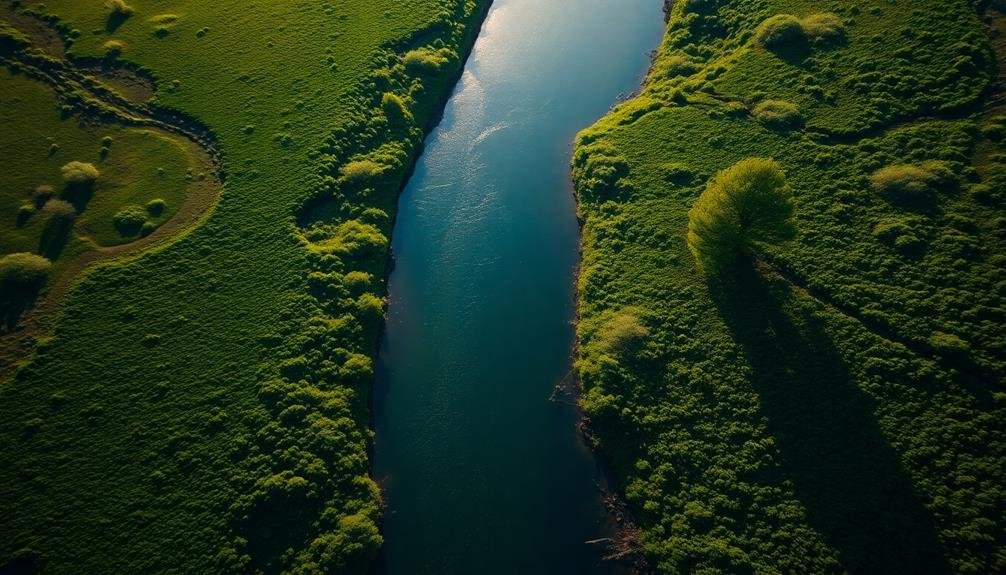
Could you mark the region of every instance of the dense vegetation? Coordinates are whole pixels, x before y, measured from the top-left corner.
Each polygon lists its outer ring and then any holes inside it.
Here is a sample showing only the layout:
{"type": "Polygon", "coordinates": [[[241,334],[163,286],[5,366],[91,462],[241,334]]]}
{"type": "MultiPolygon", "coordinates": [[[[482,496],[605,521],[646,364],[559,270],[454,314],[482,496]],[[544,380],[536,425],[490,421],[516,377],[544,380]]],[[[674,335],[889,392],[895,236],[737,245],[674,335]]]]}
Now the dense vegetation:
{"type": "MultiPolygon", "coordinates": [[[[350,2],[129,1],[52,0],[44,4],[6,1],[0,48],[13,59],[36,44],[52,43],[50,23],[68,46],[66,59],[79,68],[109,69],[122,62],[155,85],[152,114],[195,119],[214,135],[227,177],[218,203],[198,227],[137,256],[108,261],[88,271],[69,294],[53,333],[38,333],[35,357],[0,387],[0,570],[55,573],[365,572],[381,541],[377,528],[380,494],[368,474],[368,397],[378,325],[383,314],[383,282],[395,196],[439,103],[445,98],[488,2],[472,0],[354,0],[350,2]]],[[[21,179],[0,198],[11,222],[38,186],[51,197],[63,184],[58,171],[71,160],[93,165],[98,173],[89,203],[79,218],[95,217],[94,241],[142,233],[150,218],[168,218],[179,201],[166,186],[142,184],[149,195],[99,203],[118,166],[133,167],[156,160],[168,175],[176,174],[171,151],[147,150],[131,161],[123,158],[144,135],[142,130],[76,123],[88,97],[62,92],[59,106],[41,82],[4,72],[0,95],[33,114],[23,120],[59,142],[55,160],[42,164],[34,154],[10,169],[21,179]]],[[[3,223],[13,252],[37,252],[35,235],[3,223]]],[[[95,75],[112,90],[144,95],[143,87],[119,75],[95,75]]],[[[76,164],[66,172],[72,180],[89,171],[76,164]]],[[[66,222],[73,218],[65,205],[52,204],[66,222]]],[[[5,154],[16,145],[3,140],[5,154]]]]}
{"type": "MultiPolygon", "coordinates": [[[[979,15],[968,1],[690,0],[673,3],[665,38],[642,93],[579,136],[573,166],[584,228],[577,366],[599,448],[607,457],[641,528],[641,548],[656,570],[669,573],[989,573],[1006,571],[1006,331],[1006,248],[1004,111],[992,44],[999,46],[1003,19],[993,10],[979,15]],[[736,175],[730,166],[762,157],[779,164],[792,193],[793,230],[763,238],[742,235],[722,184],[736,175]],[[710,270],[703,258],[717,250],[689,250],[689,211],[693,228],[715,222],[713,239],[747,255],[710,270]]],[[[785,200],[773,210],[772,222],[787,222],[785,200]]]]}

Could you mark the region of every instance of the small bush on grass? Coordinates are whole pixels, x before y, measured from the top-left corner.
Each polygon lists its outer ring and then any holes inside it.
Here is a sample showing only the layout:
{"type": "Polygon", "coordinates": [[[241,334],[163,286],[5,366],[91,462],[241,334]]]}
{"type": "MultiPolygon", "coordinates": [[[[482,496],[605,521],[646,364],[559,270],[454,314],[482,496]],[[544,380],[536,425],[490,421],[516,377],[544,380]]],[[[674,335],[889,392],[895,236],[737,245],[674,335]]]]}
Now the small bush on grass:
{"type": "Polygon", "coordinates": [[[39,185],[32,193],[32,200],[36,207],[41,208],[52,198],[55,193],[54,187],[47,185],[39,185]]]}
{"type": "Polygon", "coordinates": [[[952,170],[942,162],[930,161],[919,165],[901,164],[891,165],[877,170],[870,178],[873,188],[880,194],[890,201],[905,203],[922,203],[931,201],[939,188],[945,189],[954,185],[956,177],[952,170]]]}
{"type": "Polygon", "coordinates": [[[800,21],[806,36],[815,40],[828,43],[833,42],[840,42],[845,39],[846,35],[845,26],[841,18],[832,13],[819,13],[806,17],[800,21]]]}
{"type": "Polygon", "coordinates": [[[756,30],[755,35],[756,41],[765,48],[771,50],[792,46],[806,41],[806,34],[800,20],[792,15],[780,14],[771,17],[762,22],[756,30]]]}
{"type": "Polygon", "coordinates": [[[147,213],[144,208],[136,205],[129,205],[124,207],[113,216],[113,224],[122,236],[127,237],[135,236],[139,233],[147,218],[147,213]]]}
{"type": "Polygon", "coordinates": [[[125,47],[125,43],[119,40],[108,40],[103,45],[105,57],[109,59],[114,59],[120,56],[125,47]]]}
{"type": "Polygon", "coordinates": [[[738,256],[746,251],[756,242],[774,243],[792,239],[796,233],[792,192],[778,163],[771,159],[761,158],[750,158],[741,161],[716,175],[690,210],[687,241],[701,271],[712,274],[723,272],[737,261],[738,256]]]}
{"type": "Polygon", "coordinates": [[[123,0],[106,0],[105,6],[111,10],[112,14],[122,17],[128,17],[134,13],[134,9],[123,0]]]}
{"type": "Polygon", "coordinates": [[[753,116],[765,125],[771,128],[785,130],[794,129],[800,127],[804,121],[797,106],[791,102],[780,100],[766,100],[757,105],[752,112],[753,116]]]}
{"type": "Polygon", "coordinates": [[[22,291],[38,289],[46,280],[52,265],[48,259],[31,253],[11,253],[0,258],[0,285],[7,289],[22,291]]]}
{"type": "Polygon", "coordinates": [[[63,166],[61,169],[63,180],[69,185],[74,185],[81,186],[94,184],[100,176],[100,172],[93,164],[76,161],[71,161],[63,166]]]}
{"type": "Polygon", "coordinates": [[[158,217],[163,214],[166,208],[166,202],[162,199],[157,198],[150,201],[146,204],[146,210],[151,216],[158,217]]]}
{"type": "Polygon", "coordinates": [[[67,224],[75,220],[78,214],[76,209],[71,203],[64,200],[53,199],[46,202],[43,207],[43,212],[48,215],[49,219],[60,223],[67,224]]]}

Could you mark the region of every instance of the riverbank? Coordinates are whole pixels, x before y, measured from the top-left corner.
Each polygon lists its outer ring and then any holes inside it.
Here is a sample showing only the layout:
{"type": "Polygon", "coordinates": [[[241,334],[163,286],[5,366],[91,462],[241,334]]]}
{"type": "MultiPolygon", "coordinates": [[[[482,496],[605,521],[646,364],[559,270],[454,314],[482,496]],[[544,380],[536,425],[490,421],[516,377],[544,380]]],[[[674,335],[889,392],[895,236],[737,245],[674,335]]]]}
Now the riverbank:
{"type": "Polygon", "coordinates": [[[800,26],[796,36],[777,45],[763,38],[764,21],[785,11],[782,2],[759,6],[741,0],[708,5],[674,5],[663,45],[642,93],[578,136],[574,170],[584,232],[583,267],[579,280],[578,371],[599,449],[610,458],[618,484],[639,520],[644,553],[659,572],[774,570],[810,573],[874,571],[983,572],[999,570],[1006,529],[996,511],[1006,500],[999,476],[1005,457],[996,442],[974,441],[974,437],[1003,437],[1003,405],[993,377],[975,380],[970,373],[1002,374],[1004,341],[979,318],[1002,310],[1002,297],[993,286],[1004,247],[995,230],[1001,207],[981,190],[1002,188],[1003,165],[994,159],[989,113],[953,115],[965,108],[997,107],[995,66],[979,18],[966,6],[924,2],[905,10],[880,1],[845,10],[810,2],[787,20],[800,26]],[[696,268],[685,240],[689,208],[716,173],[749,156],[773,157],[781,164],[795,193],[798,238],[781,246],[758,246],[755,261],[732,270],[728,279],[704,277],[696,268]],[[885,199],[874,183],[881,167],[928,162],[948,166],[946,179],[932,185],[926,206],[885,199]],[[764,110],[784,104],[798,116],[792,124],[774,124],[764,110]],[[873,74],[917,87],[909,92],[865,80],[873,74]],[[971,65],[950,71],[944,54],[957,50],[971,65]],[[821,133],[843,135],[834,141],[816,136],[821,133]]]}
{"type": "Polygon", "coordinates": [[[444,86],[461,53],[460,37],[474,22],[475,2],[414,2],[406,10],[396,3],[351,2],[305,6],[299,11],[278,3],[181,3],[168,15],[142,3],[110,19],[114,7],[68,0],[47,1],[43,16],[71,39],[74,59],[103,59],[110,48],[155,78],[157,104],[199,119],[217,136],[227,173],[226,186],[210,214],[184,236],[132,259],[117,259],[87,275],[69,294],[53,335],[11,384],[0,387],[2,459],[0,506],[14,510],[5,520],[9,537],[0,543],[0,566],[43,565],[51,571],[146,572],[174,569],[190,572],[366,572],[381,542],[377,527],[379,494],[369,476],[367,403],[373,368],[371,356],[383,307],[381,299],[395,192],[444,86]]]}

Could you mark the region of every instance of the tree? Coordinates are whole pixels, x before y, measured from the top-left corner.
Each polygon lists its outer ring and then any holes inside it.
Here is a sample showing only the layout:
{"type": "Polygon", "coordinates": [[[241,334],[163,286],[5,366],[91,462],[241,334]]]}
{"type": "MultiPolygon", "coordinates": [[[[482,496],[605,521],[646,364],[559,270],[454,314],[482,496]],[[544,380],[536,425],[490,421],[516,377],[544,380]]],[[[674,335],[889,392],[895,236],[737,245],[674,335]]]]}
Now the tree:
{"type": "Polygon", "coordinates": [[[0,258],[0,286],[13,290],[33,290],[38,288],[46,281],[52,263],[46,258],[30,253],[11,253],[0,258]]]}
{"type": "Polygon", "coordinates": [[[99,170],[92,164],[78,161],[71,161],[62,167],[62,176],[65,182],[69,185],[88,185],[92,184],[99,178],[100,174],[99,170]]]}
{"type": "Polygon", "coordinates": [[[775,243],[795,238],[794,209],[792,192],[778,163],[771,159],[761,158],[748,158],[717,174],[690,210],[687,240],[699,268],[706,273],[716,274],[726,270],[756,242],[775,243]]]}

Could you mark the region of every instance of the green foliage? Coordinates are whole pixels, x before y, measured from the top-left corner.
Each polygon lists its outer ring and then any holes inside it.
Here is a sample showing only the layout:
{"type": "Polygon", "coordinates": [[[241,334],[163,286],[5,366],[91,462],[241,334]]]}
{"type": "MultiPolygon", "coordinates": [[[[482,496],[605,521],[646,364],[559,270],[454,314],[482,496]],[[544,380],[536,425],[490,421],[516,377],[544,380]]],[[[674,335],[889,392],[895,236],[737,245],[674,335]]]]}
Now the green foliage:
{"type": "Polygon", "coordinates": [[[832,13],[817,13],[801,19],[800,23],[806,35],[813,39],[828,42],[836,42],[844,40],[846,36],[846,32],[844,23],[840,17],[832,13]]]}
{"type": "Polygon", "coordinates": [[[45,203],[42,210],[50,219],[62,222],[71,222],[77,218],[78,214],[76,209],[73,204],[64,200],[52,199],[45,203]]]}
{"type": "MultiPolygon", "coordinates": [[[[368,397],[396,194],[422,142],[422,130],[454,83],[461,55],[475,37],[485,1],[421,0],[404,5],[394,0],[305,3],[181,0],[162,6],[137,0],[133,17],[114,20],[102,1],[48,0],[45,10],[60,17],[60,29],[87,31],[74,39],[71,52],[81,61],[102,59],[109,39],[125,43],[120,59],[158,79],[154,105],[202,122],[214,136],[226,170],[226,190],[211,210],[187,212],[188,200],[213,183],[197,150],[158,131],[81,122],[73,113],[63,119],[53,95],[24,78],[1,77],[0,147],[18,152],[16,163],[32,170],[3,176],[0,208],[10,221],[34,186],[59,182],[59,166],[72,158],[94,163],[102,174],[53,272],[71,264],[98,240],[106,245],[123,242],[111,220],[122,207],[164,199],[165,214],[144,224],[161,223],[156,249],[89,268],[68,294],[52,335],[11,383],[0,385],[0,460],[11,463],[0,468],[0,507],[6,509],[0,559],[3,568],[25,547],[51,572],[321,573],[366,571],[378,548],[379,491],[369,475],[368,397]],[[436,72],[409,70],[401,53],[426,47],[451,60],[436,72]],[[185,234],[161,234],[174,217],[191,222],[185,234]],[[105,135],[115,138],[105,159],[98,155],[105,135]],[[374,164],[342,169],[364,158],[374,164]],[[168,22],[157,15],[169,11],[178,18],[168,22]]],[[[38,246],[37,215],[21,230],[0,229],[0,244],[31,252],[38,246]]]]}
{"type": "Polygon", "coordinates": [[[163,199],[157,198],[151,200],[146,204],[145,208],[148,214],[152,216],[157,217],[163,215],[167,206],[166,202],[163,199]]]}
{"type": "Polygon", "coordinates": [[[688,245],[700,269],[713,274],[721,273],[737,263],[737,257],[756,243],[776,243],[792,239],[796,235],[792,194],[780,166],[774,160],[762,158],[750,158],[741,161],[716,175],[689,211],[688,245]]]}
{"type": "Polygon", "coordinates": [[[663,43],[642,92],[580,135],[574,153],[574,177],[583,229],[583,258],[578,286],[578,370],[596,441],[639,523],[642,547],[654,571],[664,573],[1002,572],[1006,545],[1004,447],[1006,344],[1001,328],[1004,305],[1006,152],[999,113],[981,109],[994,65],[981,22],[968,2],[866,0],[853,4],[785,0],[707,0],[674,3],[663,43]],[[784,246],[760,244],[755,262],[735,261],[728,281],[712,281],[696,271],[688,242],[689,210],[703,194],[711,175],[749,157],[772,157],[786,168],[800,234],[784,246]],[[632,353],[614,357],[598,344],[599,326],[625,308],[639,309],[648,333],[632,353]],[[806,39],[767,50],[757,48],[757,28],[768,16],[817,14],[799,20],[806,39]],[[770,128],[743,109],[770,99],[798,106],[806,130],[787,132],[770,128]],[[873,187],[873,174],[890,166],[909,166],[912,178],[890,177],[882,182],[922,189],[926,201],[892,201],[873,187]],[[586,170],[596,155],[604,166],[617,157],[619,174],[631,175],[631,194],[612,195],[586,170]],[[682,74],[666,73],[683,62],[695,63],[682,74]]]}
{"type": "Polygon", "coordinates": [[[127,237],[137,235],[147,218],[147,212],[143,207],[135,205],[128,205],[119,210],[113,217],[113,223],[120,234],[127,237]]]}
{"type": "Polygon", "coordinates": [[[801,21],[794,16],[787,14],[778,14],[763,21],[755,31],[755,39],[762,46],[768,49],[776,49],[795,45],[806,40],[806,35],[801,21]]]}
{"type": "Polygon", "coordinates": [[[916,203],[931,200],[933,195],[938,192],[940,188],[948,185],[953,179],[953,173],[948,173],[945,164],[935,163],[930,163],[925,165],[915,165],[899,164],[887,166],[874,172],[870,179],[873,188],[879,193],[890,200],[899,202],[916,203]]]}
{"type": "Polygon", "coordinates": [[[799,127],[802,123],[802,118],[800,114],[799,109],[796,105],[790,102],[779,100],[767,100],[758,104],[752,111],[752,115],[767,126],[778,129],[790,129],[799,127]]]}
{"type": "Polygon", "coordinates": [[[114,15],[128,16],[134,14],[134,9],[123,0],[106,0],[105,6],[110,9],[114,15]]]}
{"type": "Polygon", "coordinates": [[[11,253],[0,258],[0,285],[6,289],[21,290],[37,288],[45,282],[52,265],[48,259],[31,253],[11,253]]]}
{"type": "Polygon", "coordinates": [[[100,176],[100,172],[93,164],[76,161],[72,161],[62,166],[61,171],[64,182],[71,185],[90,185],[95,183],[100,176]]]}

